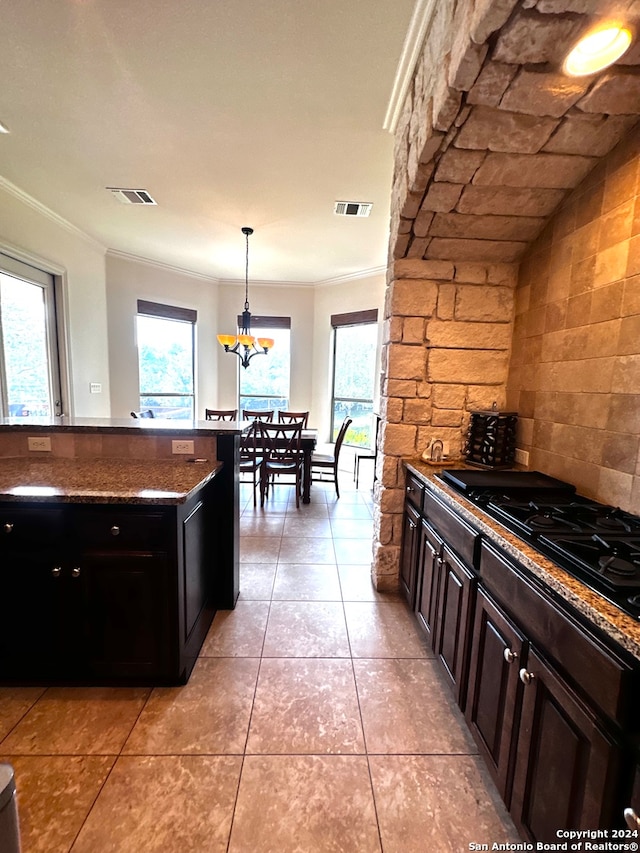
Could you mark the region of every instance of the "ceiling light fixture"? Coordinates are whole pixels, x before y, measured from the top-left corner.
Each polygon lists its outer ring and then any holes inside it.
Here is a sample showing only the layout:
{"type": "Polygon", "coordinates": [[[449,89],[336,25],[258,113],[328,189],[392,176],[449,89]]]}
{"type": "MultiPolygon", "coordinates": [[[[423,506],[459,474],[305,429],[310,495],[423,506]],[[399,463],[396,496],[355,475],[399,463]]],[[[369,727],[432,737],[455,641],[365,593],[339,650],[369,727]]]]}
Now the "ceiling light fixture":
{"type": "Polygon", "coordinates": [[[225,352],[235,353],[239,358],[243,367],[247,368],[251,359],[258,354],[267,354],[269,349],[273,348],[275,341],[271,338],[258,338],[256,347],[256,338],[250,333],[251,321],[251,315],[249,310],[248,289],[249,241],[249,236],[254,233],[251,227],[243,227],[241,232],[245,235],[246,245],[245,282],[245,299],[241,322],[241,333],[237,335],[221,334],[217,335],[218,342],[224,347],[225,352]]]}
{"type": "Polygon", "coordinates": [[[563,71],[570,76],[584,76],[596,73],[617,61],[628,49],[632,40],[632,34],[629,28],[619,23],[609,22],[599,26],[582,37],[567,56],[563,65],[563,71]]]}

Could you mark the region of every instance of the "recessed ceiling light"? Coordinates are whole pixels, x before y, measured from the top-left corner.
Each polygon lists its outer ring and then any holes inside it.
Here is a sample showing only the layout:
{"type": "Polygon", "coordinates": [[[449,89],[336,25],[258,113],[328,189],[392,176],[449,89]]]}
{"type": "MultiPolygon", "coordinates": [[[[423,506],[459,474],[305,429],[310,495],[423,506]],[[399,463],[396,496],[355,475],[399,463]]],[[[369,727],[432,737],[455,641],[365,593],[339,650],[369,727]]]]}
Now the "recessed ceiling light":
{"type": "Polygon", "coordinates": [[[631,44],[632,36],[631,30],[622,24],[609,22],[601,25],[588,33],[576,44],[567,57],[563,66],[563,71],[570,76],[586,76],[597,72],[611,65],[623,55],[631,44]]]}
{"type": "Polygon", "coordinates": [[[10,131],[5,125],[0,122],[0,133],[8,134],[11,132],[10,131]]]}

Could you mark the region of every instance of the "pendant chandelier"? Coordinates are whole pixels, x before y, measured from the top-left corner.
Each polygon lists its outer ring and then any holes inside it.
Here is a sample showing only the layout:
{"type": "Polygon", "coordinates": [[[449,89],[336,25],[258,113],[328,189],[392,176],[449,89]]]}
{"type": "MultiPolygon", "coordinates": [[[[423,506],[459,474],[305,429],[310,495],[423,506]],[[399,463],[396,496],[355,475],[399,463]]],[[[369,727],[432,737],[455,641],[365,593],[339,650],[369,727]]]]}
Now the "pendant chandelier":
{"type": "Polygon", "coordinates": [[[243,367],[247,368],[251,359],[255,356],[261,354],[267,354],[269,349],[273,348],[275,341],[271,338],[255,338],[251,333],[251,314],[249,310],[248,289],[249,241],[249,236],[253,233],[253,229],[245,226],[241,229],[246,241],[245,280],[245,300],[241,323],[241,332],[237,335],[221,334],[217,335],[218,342],[224,347],[225,352],[234,353],[238,356],[243,367]]]}

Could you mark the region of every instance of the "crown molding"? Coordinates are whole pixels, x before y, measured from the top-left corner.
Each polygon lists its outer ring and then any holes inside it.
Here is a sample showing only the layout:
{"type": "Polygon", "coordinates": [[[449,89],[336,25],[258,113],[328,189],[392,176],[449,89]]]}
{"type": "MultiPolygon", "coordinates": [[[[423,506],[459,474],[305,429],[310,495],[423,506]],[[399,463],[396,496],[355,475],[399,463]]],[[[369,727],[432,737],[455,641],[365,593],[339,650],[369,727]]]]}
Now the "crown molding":
{"type": "Polygon", "coordinates": [[[423,45],[427,30],[431,22],[436,8],[437,0],[416,0],[415,6],[406,36],[396,72],[390,97],[383,123],[383,128],[394,135],[409,86],[413,78],[415,67],[423,45]]]}
{"type": "MultiPolygon", "coordinates": [[[[280,281],[258,280],[250,279],[249,284],[250,288],[259,287],[280,288],[290,288],[294,287],[307,288],[313,288],[316,282],[290,281],[280,281]]],[[[245,286],[245,279],[222,279],[218,281],[220,285],[231,286],[245,286]]]]}
{"type": "Polygon", "coordinates": [[[106,246],[43,204],[6,178],[0,176],[0,189],[36,211],[43,216],[47,218],[63,229],[104,252],[106,251],[106,246]]]}
{"type": "Polygon", "coordinates": [[[354,273],[346,274],[332,278],[319,281],[315,283],[317,287],[329,287],[341,284],[364,279],[379,275],[386,275],[387,271],[387,266],[380,266],[364,270],[354,273]]]}
{"type": "Polygon", "coordinates": [[[106,253],[107,257],[112,257],[146,265],[165,271],[172,272],[209,282],[220,283],[220,280],[213,276],[208,275],[167,263],[137,255],[114,249],[108,249],[106,253]]]}

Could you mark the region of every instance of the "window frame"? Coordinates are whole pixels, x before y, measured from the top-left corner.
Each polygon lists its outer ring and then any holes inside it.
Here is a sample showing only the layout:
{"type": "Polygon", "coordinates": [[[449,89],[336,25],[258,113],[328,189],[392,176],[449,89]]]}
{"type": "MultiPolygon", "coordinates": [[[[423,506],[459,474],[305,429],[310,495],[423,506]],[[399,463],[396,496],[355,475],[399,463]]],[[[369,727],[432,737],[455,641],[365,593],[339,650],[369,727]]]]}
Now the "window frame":
{"type": "MultiPolygon", "coordinates": [[[[340,426],[335,424],[336,398],[335,394],[336,380],[336,369],[337,331],[342,328],[369,325],[378,325],[378,308],[335,314],[331,315],[332,340],[332,373],[330,427],[330,442],[334,441],[340,426]]],[[[370,403],[373,415],[374,396],[370,398],[353,398],[339,397],[337,402],[354,403],[370,403]]],[[[348,432],[345,436],[344,443],[349,446],[347,438],[348,432]]]]}
{"type": "MultiPolygon", "coordinates": [[[[291,332],[291,316],[259,315],[251,315],[251,335],[255,328],[266,330],[287,330],[291,332]]],[[[238,374],[237,396],[238,404],[238,412],[241,413],[244,407],[242,401],[242,391],[241,386],[242,370],[238,369],[238,374]]],[[[279,395],[274,395],[262,394],[259,399],[272,400],[272,399],[279,400],[283,398],[279,395]]],[[[237,322],[238,332],[242,327],[242,316],[240,313],[237,317],[237,322]]],[[[290,398],[290,373],[291,361],[289,364],[289,388],[287,394],[287,402],[290,398]]],[[[290,406],[288,401],[285,409],[290,406]]],[[[255,397],[258,395],[245,395],[255,397]]],[[[247,369],[251,370],[251,365],[247,369]]]]}

